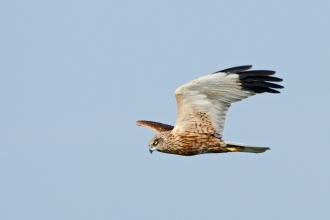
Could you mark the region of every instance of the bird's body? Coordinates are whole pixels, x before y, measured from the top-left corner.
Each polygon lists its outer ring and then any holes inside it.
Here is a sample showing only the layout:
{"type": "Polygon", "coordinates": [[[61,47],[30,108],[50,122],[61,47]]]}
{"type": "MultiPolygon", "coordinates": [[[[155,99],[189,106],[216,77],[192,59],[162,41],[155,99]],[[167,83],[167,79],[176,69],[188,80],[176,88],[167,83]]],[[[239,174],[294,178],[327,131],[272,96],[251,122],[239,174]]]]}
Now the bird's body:
{"type": "Polygon", "coordinates": [[[222,140],[211,135],[187,132],[183,133],[175,133],[171,131],[167,131],[160,134],[166,142],[166,147],[161,147],[156,150],[164,153],[181,155],[186,156],[191,156],[200,154],[211,153],[219,153],[228,152],[224,147],[227,145],[222,140]]]}
{"type": "Polygon", "coordinates": [[[142,120],[137,122],[138,125],[148,127],[158,133],[150,140],[149,147],[150,152],[157,150],[157,151],[165,153],[187,156],[209,153],[241,152],[260,153],[265,152],[268,148],[251,146],[242,144],[233,143],[222,140],[222,135],[227,111],[232,103],[236,102],[258,93],[268,92],[271,93],[279,93],[275,88],[279,89],[284,87],[266,81],[278,82],[283,80],[278,78],[269,76],[275,74],[275,72],[266,70],[258,71],[243,71],[251,68],[253,66],[240,66],[216,72],[192,81],[178,88],[175,93],[178,106],[178,118],[175,126],[168,125],[156,122],[142,120]]]}

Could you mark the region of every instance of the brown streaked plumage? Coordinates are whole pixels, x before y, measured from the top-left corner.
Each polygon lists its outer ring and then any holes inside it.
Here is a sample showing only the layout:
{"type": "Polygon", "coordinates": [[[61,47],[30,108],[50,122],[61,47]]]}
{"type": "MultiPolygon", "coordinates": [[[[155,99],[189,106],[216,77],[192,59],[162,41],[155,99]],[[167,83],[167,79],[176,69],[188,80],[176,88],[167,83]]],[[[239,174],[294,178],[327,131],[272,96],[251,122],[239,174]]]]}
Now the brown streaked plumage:
{"type": "Polygon", "coordinates": [[[221,140],[225,122],[226,114],[231,104],[259,93],[279,93],[276,89],[282,89],[282,86],[269,82],[280,82],[282,79],[270,76],[276,72],[267,70],[245,71],[253,67],[249,65],[230,68],[210,74],[187,83],[176,90],[175,92],[178,108],[178,117],[175,126],[165,124],[157,122],[141,120],[136,122],[137,125],[147,127],[158,133],[149,141],[149,152],[157,151],[165,153],[187,156],[210,153],[240,152],[259,153],[264,152],[270,148],[264,147],[258,147],[221,140]]]}

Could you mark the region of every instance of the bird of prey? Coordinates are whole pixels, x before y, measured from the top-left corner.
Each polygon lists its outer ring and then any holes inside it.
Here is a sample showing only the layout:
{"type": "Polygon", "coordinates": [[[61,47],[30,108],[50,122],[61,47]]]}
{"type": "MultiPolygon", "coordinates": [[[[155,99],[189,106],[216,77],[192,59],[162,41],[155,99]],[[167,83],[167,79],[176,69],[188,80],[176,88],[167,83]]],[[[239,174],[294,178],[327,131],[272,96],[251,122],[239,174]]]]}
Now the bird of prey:
{"type": "Polygon", "coordinates": [[[243,152],[254,153],[262,153],[270,148],[264,147],[258,147],[226,141],[222,139],[226,116],[228,110],[231,104],[259,93],[280,93],[275,89],[280,89],[285,87],[271,82],[281,82],[282,79],[271,76],[275,74],[275,71],[265,70],[250,70],[252,65],[247,65],[226,69],[212,73],[189,82],[179,87],[175,92],[178,109],[178,116],[175,126],[165,124],[157,122],[140,120],[135,123],[140,126],[144,126],[153,130],[158,133],[149,141],[149,150],[151,154],[154,151],[185,156],[190,156],[209,153],[243,152]]]}

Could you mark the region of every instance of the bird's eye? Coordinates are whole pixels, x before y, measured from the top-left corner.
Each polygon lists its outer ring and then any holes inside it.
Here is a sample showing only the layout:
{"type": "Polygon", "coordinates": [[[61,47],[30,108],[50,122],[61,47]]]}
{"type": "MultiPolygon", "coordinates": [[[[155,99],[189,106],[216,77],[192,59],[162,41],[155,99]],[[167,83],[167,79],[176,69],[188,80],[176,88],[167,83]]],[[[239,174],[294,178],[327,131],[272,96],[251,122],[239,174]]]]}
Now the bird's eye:
{"type": "Polygon", "coordinates": [[[153,143],[154,147],[155,146],[158,144],[158,140],[155,140],[153,143]]]}

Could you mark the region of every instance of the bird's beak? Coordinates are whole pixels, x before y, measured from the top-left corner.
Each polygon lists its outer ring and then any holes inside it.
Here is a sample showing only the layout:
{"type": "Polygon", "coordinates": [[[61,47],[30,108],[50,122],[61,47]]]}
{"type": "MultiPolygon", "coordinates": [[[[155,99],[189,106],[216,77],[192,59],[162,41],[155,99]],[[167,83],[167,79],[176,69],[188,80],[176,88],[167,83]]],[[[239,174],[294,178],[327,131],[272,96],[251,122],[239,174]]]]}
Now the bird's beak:
{"type": "Polygon", "coordinates": [[[150,154],[154,153],[153,152],[153,150],[149,149],[150,154]]]}

